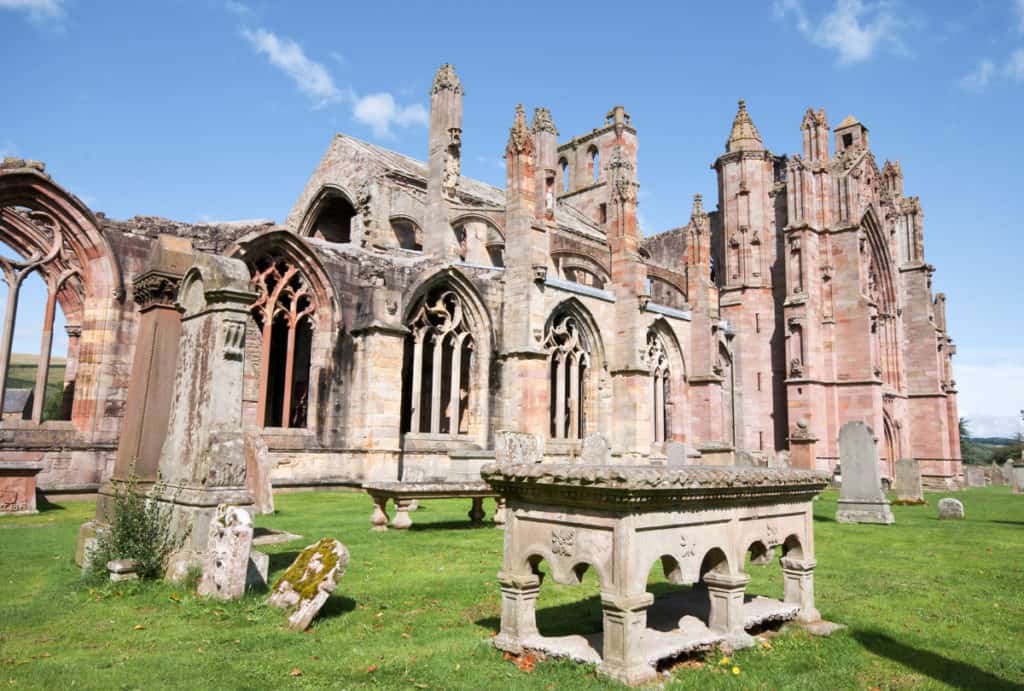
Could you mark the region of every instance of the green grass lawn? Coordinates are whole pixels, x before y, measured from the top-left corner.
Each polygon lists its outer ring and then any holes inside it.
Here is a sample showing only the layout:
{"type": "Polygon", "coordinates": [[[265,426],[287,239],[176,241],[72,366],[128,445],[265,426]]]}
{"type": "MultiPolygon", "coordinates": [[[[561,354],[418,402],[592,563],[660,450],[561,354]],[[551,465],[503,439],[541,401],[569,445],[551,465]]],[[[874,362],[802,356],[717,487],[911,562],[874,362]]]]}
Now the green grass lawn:
{"type": "MultiPolygon", "coordinates": [[[[35,385],[35,380],[38,367],[38,355],[13,353],[11,357],[7,375],[7,390],[16,388],[33,389],[35,385]]],[[[46,402],[53,400],[50,407],[59,409],[59,401],[53,399],[60,397],[63,389],[66,363],[64,357],[51,357],[46,386],[46,402]]],[[[44,419],[50,419],[53,415],[44,414],[44,419]]]]}
{"type": "MultiPolygon", "coordinates": [[[[414,517],[413,531],[370,532],[371,501],[364,494],[333,492],[278,495],[278,514],[259,518],[256,523],[304,535],[301,541],[269,548],[272,574],[280,574],[301,548],[322,536],[336,536],[348,546],[352,559],[346,574],[310,632],[298,634],[284,629],[285,617],[255,594],[233,603],[202,601],[174,586],[158,583],[92,590],[82,585],[71,559],[79,524],[93,516],[92,502],[72,502],[35,516],[0,518],[0,686],[18,688],[321,688],[542,689],[615,688],[589,668],[562,661],[540,660],[532,672],[521,671],[489,645],[498,625],[499,592],[495,577],[501,562],[502,532],[491,527],[471,529],[466,519],[469,501],[428,501],[414,517]]],[[[666,688],[860,689],[879,688],[1024,688],[1024,498],[1001,486],[958,492],[968,514],[964,522],[938,522],[935,504],[942,495],[928,494],[929,506],[893,507],[897,522],[894,526],[840,525],[834,522],[837,494],[830,491],[816,504],[817,603],[824,617],[849,626],[829,638],[814,638],[793,627],[771,639],[771,647],[738,652],[729,666],[718,665],[720,654],[710,654],[704,667],[678,670],[666,688]]],[[[581,587],[544,583],[538,605],[538,621],[543,634],[586,632],[601,626],[596,581],[589,573],[581,587]]],[[[781,596],[781,572],[777,564],[749,567],[753,580],[747,592],[781,596]]],[[[658,594],[670,587],[652,570],[651,589],[658,594]]]]}

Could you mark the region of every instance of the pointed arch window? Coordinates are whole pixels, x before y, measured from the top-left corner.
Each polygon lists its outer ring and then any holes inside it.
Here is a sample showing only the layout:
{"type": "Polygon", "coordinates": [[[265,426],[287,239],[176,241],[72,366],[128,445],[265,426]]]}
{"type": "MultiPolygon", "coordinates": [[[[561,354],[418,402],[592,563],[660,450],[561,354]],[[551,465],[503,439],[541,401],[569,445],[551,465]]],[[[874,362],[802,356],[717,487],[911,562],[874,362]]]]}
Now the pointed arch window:
{"type": "Polygon", "coordinates": [[[256,260],[253,269],[252,284],[258,295],[256,302],[250,308],[260,333],[261,350],[257,422],[260,427],[300,428],[307,426],[310,385],[310,375],[312,340],[316,307],[312,292],[302,272],[282,257],[268,256],[256,260]]]}
{"type": "Polygon", "coordinates": [[[475,343],[467,322],[464,305],[459,295],[448,287],[441,287],[429,293],[415,313],[409,325],[411,332],[407,339],[403,381],[404,398],[403,415],[403,432],[456,436],[470,434],[471,400],[475,353],[475,343]]]}
{"type": "Polygon", "coordinates": [[[653,431],[652,438],[655,443],[662,443],[668,440],[670,425],[671,377],[669,360],[667,350],[661,336],[654,331],[649,331],[647,338],[646,358],[650,369],[652,384],[651,398],[652,408],[652,421],[653,431]]]}
{"type": "Polygon", "coordinates": [[[576,317],[570,314],[563,314],[554,319],[549,329],[545,343],[551,353],[549,367],[550,426],[549,433],[553,439],[580,439],[585,435],[588,382],[591,366],[589,350],[576,317]]]}

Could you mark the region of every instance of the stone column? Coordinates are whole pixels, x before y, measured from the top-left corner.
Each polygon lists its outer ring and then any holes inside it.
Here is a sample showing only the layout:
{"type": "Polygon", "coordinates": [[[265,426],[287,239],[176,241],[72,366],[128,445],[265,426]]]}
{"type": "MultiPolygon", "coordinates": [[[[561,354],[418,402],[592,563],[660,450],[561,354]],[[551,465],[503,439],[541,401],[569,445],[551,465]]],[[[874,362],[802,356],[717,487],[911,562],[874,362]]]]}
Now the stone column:
{"type": "Polygon", "coordinates": [[[654,598],[651,593],[645,592],[628,596],[610,594],[602,592],[601,598],[603,613],[603,640],[602,663],[598,669],[600,673],[632,686],[656,679],[657,672],[646,660],[643,639],[647,621],[647,609],[653,604],[654,598]]]}
{"type": "Polygon", "coordinates": [[[707,586],[710,603],[710,608],[708,626],[713,632],[725,634],[726,640],[733,648],[748,647],[752,644],[752,639],[744,630],[743,608],[745,588],[751,579],[745,572],[737,575],[711,572],[704,576],[704,582],[707,586]]]}
{"type": "Polygon", "coordinates": [[[246,324],[249,318],[249,306],[257,299],[249,284],[249,272],[241,260],[199,254],[182,280],[176,307],[181,313],[181,334],[175,369],[177,374],[166,436],[159,461],[159,474],[163,482],[154,498],[172,506],[171,526],[182,541],[181,548],[168,565],[167,578],[176,580],[184,576],[189,566],[195,564],[205,550],[210,524],[220,503],[250,508],[254,501],[246,483],[246,462],[242,429],[243,369],[246,324]]]}
{"type": "Polygon", "coordinates": [[[784,602],[797,604],[801,607],[797,620],[806,623],[819,621],[822,617],[814,605],[813,573],[816,563],[813,559],[802,560],[783,557],[780,561],[784,577],[784,602]]]}
{"type": "Polygon", "coordinates": [[[497,575],[501,587],[502,599],[501,628],[494,642],[496,647],[514,654],[522,654],[524,647],[524,643],[531,637],[539,635],[536,624],[535,608],[541,580],[536,574],[515,574],[502,571],[497,575]]]}

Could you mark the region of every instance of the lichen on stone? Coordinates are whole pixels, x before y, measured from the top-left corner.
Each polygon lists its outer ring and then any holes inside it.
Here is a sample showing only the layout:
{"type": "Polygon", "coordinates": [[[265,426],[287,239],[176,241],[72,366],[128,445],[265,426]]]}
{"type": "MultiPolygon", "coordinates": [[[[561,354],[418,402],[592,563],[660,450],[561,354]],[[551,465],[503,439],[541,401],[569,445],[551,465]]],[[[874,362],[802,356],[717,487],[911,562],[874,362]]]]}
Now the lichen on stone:
{"type": "Polygon", "coordinates": [[[320,583],[326,575],[330,573],[338,563],[338,556],[336,552],[337,542],[334,538],[323,538],[314,545],[303,550],[295,561],[273,585],[276,592],[285,581],[290,585],[292,590],[297,593],[302,600],[312,599],[317,593],[320,583]],[[307,575],[307,569],[317,553],[320,557],[321,569],[316,573],[307,575]]]}

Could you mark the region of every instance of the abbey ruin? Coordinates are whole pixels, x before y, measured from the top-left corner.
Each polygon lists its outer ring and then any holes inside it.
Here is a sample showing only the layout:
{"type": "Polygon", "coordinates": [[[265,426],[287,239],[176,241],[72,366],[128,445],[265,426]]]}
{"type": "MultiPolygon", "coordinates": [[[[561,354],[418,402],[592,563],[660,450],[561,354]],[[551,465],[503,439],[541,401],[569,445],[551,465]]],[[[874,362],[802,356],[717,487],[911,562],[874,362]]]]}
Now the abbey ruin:
{"type": "MultiPolygon", "coordinates": [[[[209,453],[236,441],[245,447],[245,480],[259,501],[261,477],[280,487],[360,485],[369,481],[478,481],[502,430],[538,435],[545,461],[573,462],[591,433],[604,434],[616,463],[792,466],[830,471],[838,461],[838,432],[847,420],[864,420],[879,437],[881,475],[892,478],[897,459],[918,459],[926,486],[956,488],[960,471],[957,404],[943,294],[932,295],[933,267],[925,261],[920,200],[904,194],[900,163],[876,164],[865,125],[849,116],[832,130],[823,111],[808,109],[800,123],[801,153],[780,156],[768,150],[742,100],[714,169],[718,180],[717,209],[696,195],[688,223],[644,237],[637,221],[638,135],[625,108],[616,105],[591,132],[561,138],[550,110],[516,108],[505,146],[506,184],[504,190],[460,175],[463,88],[451,65],[438,70],[431,89],[428,160],[423,162],[338,133],[282,224],[186,224],[148,216],[117,222],[95,212],[48,176],[41,163],[7,158],[0,169],[0,240],[18,254],[1,262],[11,296],[0,346],[0,372],[9,365],[18,288],[25,275],[37,271],[48,287],[40,375],[25,413],[5,414],[0,434],[0,460],[39,463],[39,487],[48,494],[96,492],[114,475],[154,482],[173,414],[179,350],[202,341],[190,336],[191,298],[178,290],[189,268],[205,261],[225,276],[222,288],[204,288],[225,305],[223,353],[195,353],[196,371],[222,377],[226,369],[199,360],[216,356],[241,369],[240,410],[224,412],[191,439],[209,453]],[[47,362],[56,307],[65,315],[69,345],[62,395],[43,414],[47,362]],[[223,263],[224,256],[244,262],[245,277],[223,263]]],[[[0,392],[11,394],[2,374],[0,392]]]]}

